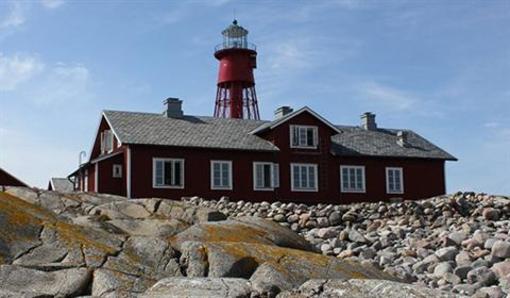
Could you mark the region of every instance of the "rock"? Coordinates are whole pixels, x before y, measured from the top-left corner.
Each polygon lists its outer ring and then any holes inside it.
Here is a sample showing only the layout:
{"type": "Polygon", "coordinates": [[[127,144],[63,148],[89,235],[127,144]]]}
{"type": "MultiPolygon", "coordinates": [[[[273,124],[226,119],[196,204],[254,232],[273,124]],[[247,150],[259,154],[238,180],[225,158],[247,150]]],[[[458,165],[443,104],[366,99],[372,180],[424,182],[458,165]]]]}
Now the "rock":
{"type": "Polygon", "coordinates": [[[394,279],[370,265],[361,265],[356,262],[346,262],[339,259],[318,254],[270,245],[251,243],[230,242],[188,243],[183,244],[182,256],[187,262],[187,268],[194,268],[206,265],[208,270],[202,272],[209,277],[236,277],[249,278],[259,265],[267,262],[277,264],[280,272],[287,276],[291,276],[290,280],[296,281],[295,287],[313,276],[324,278],[365,278],[394,279]],[[200,257],[190,257],[195,255],[200,257]]]}
{"type": "Polygon", "coordinates": [[[489,287],[483,287],[478,290],[473,297],[474,298],[502,298],[507,297],[505,293],[503,291],[499,286],[493,286],[489,287]]]}
{"type": "Polygon", "coordinates": [[[147,279],[126,273],[104,269],[98,269],[94,271],[91,293],[93,297],[136,297],[136,294],[141,294],[148,288],[154,284],[156,280],[147,279]]]}
{"type": "Polygon", "coordinates": [[[480,267],[478,267],[468,272],[467,277],[467,281],[471,284],[478,283],[485,286],[489,286],[495,283],[497,279],[495,273],[493,272],[488,268],[484,266],[480,267]]]}
{"type": "Polygon", "coordinates": [[[509,242],[498,240],[493,245],[491,251],[491,255],[495,257],[502,258],[506,258],[510,257],[510,242],[509,242]]]}
{"type": "Polygon", "coordinates": [[[279,222],[284,222],[286,220],[285,215],[281,214],[276,214],[273,218],[274,221],[279,222]]]}
{"type": "Polygon", "coordinates": [[[471,257],[468,252],[464,251],[460,251],[455,257],[455,261],[458,267],[459,266],[466,266],[471,264],[471,257]]]}
{"type": "Polygon", "coordinates": [[[455,268],[454,273],[456,275],[463,280],[465,280],[467,277],[468,272],[472,270],[473,268],[470,266],[460,266],[455,268]]]}
{"type": "Polygon", "coordinates": [[[484,208],[482,212],[482,215],[486,220],[495,221],[499,219],[500,214],[498,210],[493,208],[484,208]]]}
{"type": "Polygon", "coordinates": [[[226,298],[250,297],[251,289],[250,282],[245,279],[237,278],[166,278],[158,282],[143,294],[138,297],[142,298],[165,297],[171,298],[192,297],[226,298]]]}
{"type": "Polygon", "coordinates": [[[342,220],[342,218],[341,213],[335,211],[331,213],[328,218],[329,222],[332,226],[335,226],[341,224],[342,220]]]}
{"type": "Polygon", "coordinates": [[[453,243],[456,245],[461,245],[462,241],[464,241],[467,237],[465,233],[463,232],[453,232],[448,235],[448,239],[453,243]]]}
{"type": "Polygon", "coordinates": [[[494,264],[491,268],[491,270],[495,273],[498,278],[502,278],[509,275],[510,273],[510,260],[508,260],[506,261],[501,262],[494,264]]]}
{"type": "Polygon", "coordinates": [[[260,243],[311,251],[315,249],[304,239],[287,228],[283,227],[276,223],[255,217],[241,217],[234,220],[229,220],[218,222],[201,223],[193,226],[171,238],[172,246],[180,250],[181,244],[187,241],[209,242],[214,241],[243,242],[246,243],[260,243]]]}
{"type": "Polygon", "coordinates": [[[54,296],[63,297],[76,296],[84,293],[89,284],[91,276],[90,270],[83,268],[77,268],[60,270],[48,272],[24,268],[19,266],[9,265],[0,265],[0,280],[1,290],[9,292],[16,292],[20,291],[35,294],[38,296],[54,296]]]}
{"type": "Polygon", "coordinates": [[[335,237],[338,233],[336,232],[334,228],[322,228],[317,231],[317,235],[318,237],[323,239],[327,239],[335,237]]]}
{"type": "Polygon", "coordinates": [[[348,236],[350,241],[361,243],[367,243],[367,240],[361,233],[354,229],[351,229],[349,232],[348,236]]]}
{"type": "Polygon", "coordinates": [[[458,249],[455,247],[451,246],[451,247],[442,248],[436,251],[435,254],[439,259],[441,261],[453,261],[458,253],[458,249]]]}
{"type": "Polygon", "coordinates": [[[489,235],[487,233],[480,230],[476,230],[473,234],[472,239],[481,246],[481,244],[482,246],[485,242],[489,237],[489,235]]]}
{"type": "Polygon", "coordinates": [[[375,298],[394,297],[420,298],[424,297],[451,298],[453,295],[446,292],[431,289],[421,286],[402,283],[384,280],[363,280],[359,279],[343,280],[321,280],[313,279],[303,284],[297,289],[280,293],[276,298],[295,298],[318,297],[335,297],[362,298],[371,297],[375,298]]]}
{"type": "Polygon", "coordinates": [[[162,200],[155,214],[166,217],[179,220],[189,224],[208,222],[221,221],[227,219],[224,213],[208,208],[189,206],[183,202],[179,202],[168,200],[162,200]]]}
{"type": "Polygon", "coordinates": [[[279,268],[278,264],[274,264],[269,262],[266,262],[259,266],[255,271],[250,278],[250,280],[253,290],[260,295],[266,297],[273,297],[282,291],[289,290],[293,288],[295,284],[299,284],[299,281],[293,280],[293,276],[286,274],[279,268]]]}
{"type": "Polygon", "coordinates": [[[357,217],[358,216],[354,213],[347,212],[349,213],[345,213],[342,217],[342,221],[347,222],[352,222],[356,221],[357,217]]]}
{"type": "Polygon", "coordinates": [[[437,277],[441,277],[445,274],[448,273],[453,272],[453,270],[452,265],[448,262],[443,262],[438,264],[437,264],[435,268],[434,269],[434,275],[437,277]]]}
{"type": "Polygon", "coordinates": [[[176,219],[115,219],[107,221],[110,224],[116,227],[126,233],[135,236],[156,236],[167,237],[175,235],[181,232],[190,226],[183,222],[176,219]]]}

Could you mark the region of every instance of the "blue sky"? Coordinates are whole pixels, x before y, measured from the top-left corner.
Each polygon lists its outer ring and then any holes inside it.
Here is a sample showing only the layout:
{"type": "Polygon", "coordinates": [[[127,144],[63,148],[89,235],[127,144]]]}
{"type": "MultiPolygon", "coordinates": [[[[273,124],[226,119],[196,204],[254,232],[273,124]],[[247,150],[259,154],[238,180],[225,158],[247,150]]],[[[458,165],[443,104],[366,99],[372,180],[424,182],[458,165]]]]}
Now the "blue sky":
{"type": "Polygon", "coordinates": [[[510,194],[510,1],[227,1],[45,1],[0,1],[0,166],[33,185],[45,187],[50,176],[64,176],[76,168],[80,150],[89,151],[102,109],[162,112],[162,100],[170,96],[183,98],[185,114],[212,115],[218,62],[213,58],[213,47],[221,41],[220,32],[232,21],[234,11],[240,23],[250,31],[249,39],[258,46],[258,68],[255,73],[262,118],[271,119],[275,108],[281,105],[290,105],[297,108],[306,104],[336,124],[359,124],[359,114],[369,110],[375,113],[380,127],[413,129],[459,158],[459,162],[450,162],[447,166],[448,191],[469,190],[510,194]]]}

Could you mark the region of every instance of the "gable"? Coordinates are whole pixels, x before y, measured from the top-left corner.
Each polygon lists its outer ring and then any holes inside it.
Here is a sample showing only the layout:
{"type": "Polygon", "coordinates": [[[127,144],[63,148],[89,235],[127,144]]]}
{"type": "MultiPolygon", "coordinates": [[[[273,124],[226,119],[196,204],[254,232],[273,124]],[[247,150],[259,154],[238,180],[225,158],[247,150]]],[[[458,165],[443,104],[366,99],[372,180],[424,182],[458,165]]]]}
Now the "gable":
{"type": "Polygon", "coordinates": [[[111,130],[114,136],[113,139],[113,147],[114,149],[118,147],[118,145],[122,145],[121,141],[120,140],[107,118],[103,113],[100,120],[93,143],[89,156],[89,160],[91,160],[98,157],[101,153],[101,133],[105,131],[106,130],[111,130]]]}
{"type": "Polygon", "coordinates": [[[260,126],[254,130],[249,133],[256,134],[270,130],[273,130],[279,126],[286,123],[293,122],[292,120],[305,114],[315,119],[319,123],[321,123],[327,127],[331,130],[333,134],[342,133],[337,127],[327,120],[311,109],[306,106],[298,110],[290,113],[280,118],[273,121],[260,126]]]}

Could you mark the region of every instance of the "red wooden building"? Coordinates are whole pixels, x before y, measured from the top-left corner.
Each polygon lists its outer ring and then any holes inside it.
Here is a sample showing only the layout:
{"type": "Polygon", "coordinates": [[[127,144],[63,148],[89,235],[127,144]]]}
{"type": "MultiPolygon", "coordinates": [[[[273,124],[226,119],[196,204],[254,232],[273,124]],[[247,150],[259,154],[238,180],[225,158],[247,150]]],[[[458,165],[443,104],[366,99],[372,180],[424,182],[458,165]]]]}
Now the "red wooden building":
{"type": "Polygon", "coordinates": [[[0,169],[0,186],[20,186],[25,187],[28,185],[26,184],[17,178],[13,175],[9,173],[5,170],[1,168],[0,169]]]}
{"type": "Polygon", "coordinates": [[[103,112],[89,160],[71,175],[76,179],[76,187],[81,190],[122,195],[132,198],[159,197],[178,199],[184,196],[198,196],[215,200],[224,195],[237,200],[262,201],[287,201],[311,203],[328,202],[337,204],[361,201],[377,201],[397,197],[408,199],[420,199],[445,193],[445,161],[457,159],[413,131],[379,128],[376,123],[374,114],[366,113],[361,116],[361,126],[342,126],[333,124],[306,106],[293,112],[289,107],[281,107],[275,113],[275,119],[270,121],[192,116],[183,114],[181,100],[169,98],[165,114],[112,111],[103,112]]]}

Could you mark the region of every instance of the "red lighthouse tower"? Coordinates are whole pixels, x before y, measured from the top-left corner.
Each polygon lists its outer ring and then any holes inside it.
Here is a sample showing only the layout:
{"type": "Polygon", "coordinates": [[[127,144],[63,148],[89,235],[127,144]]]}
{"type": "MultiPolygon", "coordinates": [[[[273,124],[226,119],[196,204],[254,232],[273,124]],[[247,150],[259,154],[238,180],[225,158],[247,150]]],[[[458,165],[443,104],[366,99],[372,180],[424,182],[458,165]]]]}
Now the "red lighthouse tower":
{"type": "Polygon", "coordinates": [[[237,23],[235,19],[231,25],[222,31],[223,39],[223,43],[216,46],[214,56],[220,61],[214,116],[224,118],[260,119],[255,88],[255,82],[253,73],[253,69],[256,68],[256,45],[247,42],[247,37],[248,31],[237,23]]]}

